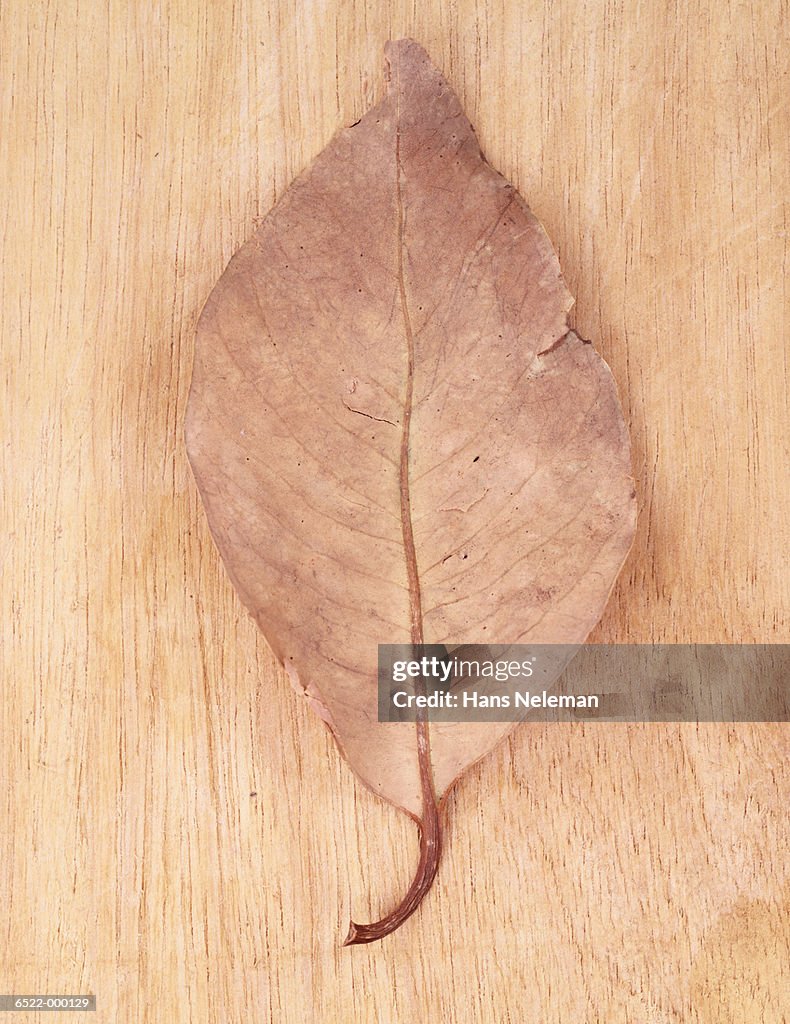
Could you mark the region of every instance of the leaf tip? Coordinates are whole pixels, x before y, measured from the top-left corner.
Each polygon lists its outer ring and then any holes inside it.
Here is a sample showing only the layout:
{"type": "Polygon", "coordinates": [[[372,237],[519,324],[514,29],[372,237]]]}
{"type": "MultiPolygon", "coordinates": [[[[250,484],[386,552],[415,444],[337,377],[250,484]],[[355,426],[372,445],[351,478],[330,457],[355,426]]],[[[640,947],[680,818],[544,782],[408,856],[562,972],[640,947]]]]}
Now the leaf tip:
{"type": "Polygon", "coordinates": [[[407,37],[387,41],[384,46],[385,68],[387,81],[391,81],[391,68],[396,63],[400,68],[410,57],[415,64],[421,61],[430,63],[428,55],[424,48],[414,39],[407,37]]]}

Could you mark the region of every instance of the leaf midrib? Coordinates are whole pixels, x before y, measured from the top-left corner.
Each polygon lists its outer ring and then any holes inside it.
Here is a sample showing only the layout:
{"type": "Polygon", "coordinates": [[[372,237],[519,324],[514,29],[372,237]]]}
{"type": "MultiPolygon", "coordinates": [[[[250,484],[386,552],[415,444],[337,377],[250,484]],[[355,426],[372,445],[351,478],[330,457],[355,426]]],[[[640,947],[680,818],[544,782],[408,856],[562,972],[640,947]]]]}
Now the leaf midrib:
{"type": "Polygon", "coordinates": [[[396,168],[397,228],[397,279],[407,347],[407,372],[399,463],[399,480],[401,523],[408,582],[410,615],[410,632],[412,644],[423,644],[423,622],[421,588],[416,556],[411,509],[409,471],[411,422],[413,402],[414,376],[414,338],[408,305],[404,272],[404,213],[402,193],[402,167],[400,153],[400,91],[398,82],[396,87],[398,99],[396,114],[396,145],[395,150],[396,168]]]}

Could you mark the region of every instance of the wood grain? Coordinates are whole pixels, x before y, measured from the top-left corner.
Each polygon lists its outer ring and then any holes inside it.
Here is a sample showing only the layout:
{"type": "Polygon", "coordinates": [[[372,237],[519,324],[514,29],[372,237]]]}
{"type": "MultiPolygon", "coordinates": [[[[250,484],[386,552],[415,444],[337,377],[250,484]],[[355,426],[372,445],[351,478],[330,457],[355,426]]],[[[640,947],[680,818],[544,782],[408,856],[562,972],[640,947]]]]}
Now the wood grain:
{"type": "Polygon", "coordinates": [[[451,799],[451,836],[435,890],[409,924],[379,947],[339,948],[348,917],[380,913],[406,885],[417,853],[413,826],[356,784],[320,725],[299,702],[232,592],[212,545],[183,451],[182,425],[197,313],[225,264],[291,179],[343,124],[352,123],[382,93],[382,43],[404,34],[420,39],[458,91],[490,162],[518,186],[554,240],[576,305],[571,322],[610,362],[630,421],[641,514],[637,542],[596,637],[601,640],[790,641],[787,559],[790,517],[786,333],[790,145],[788,4],[588,2],[341,3],[337,0],[77,4],[13,0],[2,7],[3,322],[2,481],[2,701],[0,713],[0,987],[7,992],[96,992],[99,1022],[396,1022],[765,1022],[788,1020],[787,729],[777,725],[529,725],[467,777],[451,799]]]}

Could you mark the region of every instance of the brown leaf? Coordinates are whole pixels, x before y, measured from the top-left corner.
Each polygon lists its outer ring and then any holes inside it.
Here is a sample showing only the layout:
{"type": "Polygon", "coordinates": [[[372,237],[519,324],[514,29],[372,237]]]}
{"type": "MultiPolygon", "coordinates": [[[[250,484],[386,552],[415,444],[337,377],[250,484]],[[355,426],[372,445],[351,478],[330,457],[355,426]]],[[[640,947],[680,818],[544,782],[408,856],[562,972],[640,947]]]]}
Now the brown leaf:
{"type": "Polygon", "coordinates": [[[392,931],[415,909],[433,879],[440,851],[439,803],[463,771],[492,748],[511,727],[507,724],[384,724],[377,721],[377,645],[381,643],[582,642],[598,619],[631,543],[635,518],[628,439],[610,370],[593,348],[566,327],[571,301],[547,236],[516,190],[487,164],[456,96],[416,42],[403,40],[387,45],[388,95],[355,126],[342,130],[291,187],[226,269],[200,317],[187,423],[187,448],[212,532],[233,583],[301,693],[331,729],[343,755],[369,789],[410,813],[421,826],[421,858],[415,881],[398,909],[373,926],[351,926],[348,942],[366,942],[392,931]]]}

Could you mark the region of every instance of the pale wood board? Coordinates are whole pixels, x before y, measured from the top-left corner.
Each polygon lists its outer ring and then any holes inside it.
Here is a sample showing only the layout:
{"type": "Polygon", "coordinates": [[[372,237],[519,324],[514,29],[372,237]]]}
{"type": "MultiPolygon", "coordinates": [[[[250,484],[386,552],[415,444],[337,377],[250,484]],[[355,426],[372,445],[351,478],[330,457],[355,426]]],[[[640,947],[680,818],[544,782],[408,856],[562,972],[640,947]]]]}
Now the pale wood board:
{"type": "Polygon", "coordinates": [[[1,425],[2,698],[0,716],[0,989],[6,992],[96,992],[96,1022],[520,1022],[771,1022],[788,1020],[787,728],[779,725],[527,725],[460,783],[449,805],[449,841],[435,889],[411,922],[379,946],[340,949],[348,919],[389,909],[408,882],[417,851],[413,824],[357,785],[319,722],[301,705],[233,593],[213,547],[185,457],[182,430],[197,313],[227,261],[299,170],[381,94],[383,42],[407,34],[420,40],[460,94],[489,160],[518,186],[550,233],[576,303],[571,322],[611,363],[631,429],[641,516],[636,544],[595,639],[788,642],[788,194],[790,159],[788,12],[787,3],[483,2],[368,3],[10,1],[2,6],[3,382],[1,425]]]}

